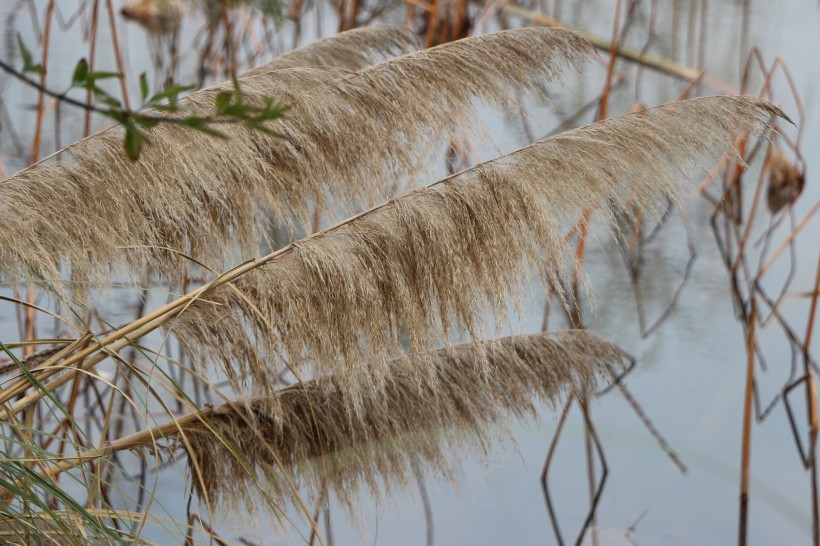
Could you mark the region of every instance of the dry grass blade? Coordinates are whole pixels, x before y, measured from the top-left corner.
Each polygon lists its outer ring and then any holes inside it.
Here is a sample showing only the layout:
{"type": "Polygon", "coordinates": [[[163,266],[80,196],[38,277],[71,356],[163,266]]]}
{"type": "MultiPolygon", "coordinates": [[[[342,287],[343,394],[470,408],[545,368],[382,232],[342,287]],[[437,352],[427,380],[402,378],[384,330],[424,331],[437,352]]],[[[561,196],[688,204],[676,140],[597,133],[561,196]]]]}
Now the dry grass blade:
{"type": "Polygon", "coordinates": [[[71,517],[63,518],[57,518],[52,515],[40,514],[26,517],[6,518],[0,519],[0,544],[57,545],[78,545],[100,546],[113,543],[110,537],[98,537],[94,531],[87,528],[83,522],[71,517]]]}
{"type": "Polygon", "coordinates": [[[270,399],[260,398],[228,404],[207,413],[208,425],[203,421],[188,422],[177,434],[184,433],[200,468],[209,499],[236,499],[242,507],[251,505],[253,486],[260,477],[271,495],[288,497],[293,491],[281,472],[294,473],[303,485],[317,489],[325,479],[344,500],[351,501],[362,484],[378,493],[381,478],[387,487],[414,483],[413,469],[426,468],[447,474],[458,450],[469,445],[487,449],[498,438],[509,417],[535,417],[539,403],[555,404],[563,394],[593,388],[596,379],[624,362],[619,349],[594,333],[579,330],[508,337],[479,344],[464,344],[435,352],[422,359],[402,358],[389,363],[390,379],[384,391],[364,398],[360,418],[351,418],[341,383],[331,376],[279,390],[276,419],[270,416],[270,399]],[[433,384],[418,381],[418,366],[427,365],[438,380],[433,384]],[[215,430],[222,439],[214,439],[215,430]]]}
{"type": "MultiPolygon", "coordinates": [[[[511,88],[543,96],[544,88],[566,65],[585,57],[588,43],[572,32],[544,29],[522,29],[468,39],[380,63],[358,73],[328,68],[298,68],[274,71],[243,79],[242,88],[246,102],[253,103],[272,97],[291,108],[288,117],[268,124],[281,138],[245,128],[242,124],[219,125],[230,140],[220,140],[164,123],[150,131],[150,141],[138,162],[129,161],[121,151],[122,133],[113,129],[70,147],[74,162],[25,172],[0,183],[0,266],[6,275],[52,279],[59,278],[58,260],[69,264],[73,278],[104,281],[144,264],[174,280],[181,276],[180,251],[218,270],[248,255],[256,255],[271,213],[284,223],[295,218],[307,226],[313,204],[326,205],[329,200],[349,207],[366,205],[388,190],[386,181],[402,180],[428,168],[430,154],[477,122],[477,100],[511,108],[511,88]]],[[[190,112],[212,112],[216,94],[232,87],[228,84],[201,91],[185,101],[190,112]]]]}
{"type": "MultiPolygon", "coordinates": [[[[660,214],[698,167],[732,150],[732,139],[746,130],[757,130],[779,111],[764,101],[745,97],[710,97],[645,110],[561,134],[396,199],[325,232],[302,241],[264,259],[266,264],[209,293],[204,301],[195,302],[170,325],[198,361],[222,364],[237,388],[251,380],[257,388],[270,389],[284,365],[337,375],[351,394],[379,388],[384,368],[360,366],[362,362],[383,362],[404,353],[403,343],[407,343],[412,353],[442,342],[455,332],[467,331],[476,339],[488,308],[499,317],[507,317],[508,295],[515,295],[528,271],[538,268],[557,287],[574,273],[575,253],[565,234],[589,210],[608,221],[614,209],[625,209],[628,202],[640,202],[646,215],[660,214]]],[[[420,365],[417,372],[421,378],[427,369],[420,365]]]]}

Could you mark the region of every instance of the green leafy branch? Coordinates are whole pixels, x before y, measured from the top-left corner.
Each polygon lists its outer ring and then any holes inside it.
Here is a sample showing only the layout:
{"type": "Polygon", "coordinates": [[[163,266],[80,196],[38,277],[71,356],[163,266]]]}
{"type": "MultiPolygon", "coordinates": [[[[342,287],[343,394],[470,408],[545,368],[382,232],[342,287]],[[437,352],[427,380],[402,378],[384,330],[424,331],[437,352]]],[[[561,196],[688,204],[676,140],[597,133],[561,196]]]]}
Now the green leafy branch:
{"type": "Polygon", "coordinates": [[[125,131],[124,146],[127,156],[133,160],[138,159],[143,145],[150,139],[146,131],[161,123],[171,123],[181,125],[217,138],[227,137],[214,126],[226,123],[241,123],[250,129],[277,136],[265,123],[282,117],[287,108],[275,104],[272,98],[266,98],[262,106],[246,103],[238,80],[234,78],[233,89],[220,92],[215,98],[215,111],[214,115],[163,116],[152,112],[163,112],[174,113],[179,111],[178,102],[180,95],[195,87],[172,84],[156,94],[151,94],[145,72],[140,77],[141,106],[135,110],[125,108],[121,102],[98,85],[101,80],[123,77],[119,73],[96,71],[91,71],[86,60],[82,58],[75,67],[70,86],[64,92],[57,92],[30,78],[29,74],[43,75],[44,67],[34,62],[31,54],[18,34],[18,43],[23,63],[23,69],[19,70],[0,59],[0,68],[26,84],[62,102],[106,116],[121,124],[125,131]],[[73,89],[86,89],[92,93],[94,101],[89,103],[71,97],[67,94],[73,89]]]}

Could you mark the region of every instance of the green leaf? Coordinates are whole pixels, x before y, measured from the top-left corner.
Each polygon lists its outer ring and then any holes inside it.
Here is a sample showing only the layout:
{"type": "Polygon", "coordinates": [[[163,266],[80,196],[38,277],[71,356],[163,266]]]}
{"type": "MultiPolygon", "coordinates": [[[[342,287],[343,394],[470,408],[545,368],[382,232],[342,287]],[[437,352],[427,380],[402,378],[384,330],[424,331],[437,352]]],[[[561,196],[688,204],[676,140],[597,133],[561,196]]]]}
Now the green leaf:
{"type": "Polygon", "coordinates": [[[244,105],[240,104],[231,104],[226,106],[219,111],[219,114],[226,117],[231,117],[241,119],[245,119],[248,115],[248,107],[244,105]]]}
{"type": "Polygon", "coordinates": [[[255,109],[255,115],[245,117],[246,125],[259,129],[261,129],[261,124],[265,122],[277,119],[283,116],[288,109],[287,107],[282,107],[274,105],[272,99],[268,98],[265,101],[265,107],[261,109],[255,109]]]}
{"type": "Polygon", "coordinates": [[[130,114],[121,110],[109,110],[105,115],[111,118],[117,122],[121,124],[125,124],[130,118],[130,114]]]}
{"type": "Polygon", "coordinates": [[[232,77],[233,86],[236,98],[236,104],[242,105],[243,101],[243,94],[238,80],[235,74],[232,77]]]}
{"type": "Polygon", "coordinates": [[[87,85],[89,73],[89,67],[88,63],[85,58],[80,59],[75,67],[72,77],[72,86],[79,86],[84,87],[87,85]]]}
{"type": "Polygon", "coordinates": [[[95,93],[95,98],[96,100],[113,108],[120,108],[122,105],[119,100],[112,97],[106,93],[100,94],[95,93]]]}
{"type": "Polygon", "coordinates": [[[113,97],[105,90],[97,86],[89,79],[87,83],[86,88],[91,90],[94,94],[95,101],[100,102],[117,109],[121,108],[121,102],[113,97]]]}
{"type": "Polygon", "coordinates": [[[277,119],[282,117],[289,109],[288,107],[277,106],[273,104],[272,99],[268,98],[266,101],[266,106],[262,113],[258,116],[265,121],[277,119]]]}
{"type": "Polygon", "coordinates": [[[44,70],[43,66],[40,64],[33,64],[32,56],[30,52],[26,47],[19,33],[18,32],[17,39],[21,55],[24,65],[22,70],[24,74],[30,72],[32,73],[43,74],[44,70]]]}
{"type": "Polygon", "coordinates": [[[249,128],[261,132],[270,136],[279,138],[283,138],[282,134],[268,128],[263,125],[256,123],[250,122],[245,125],[249,128]]]}
{"type": "Polygon", "coordinates": [[[152,119],[135,113],[132,117],[133,121],[141,127],[143,128],[150,129],[154,127],[160,122],[155,119],[152,119]]]}
{"type": "Polygon", "coordinates": [[[145,103],[149,93],[149,85],[145,71],[140,75],[139,80],[141,95],[141,99],[143,103],[145,103]]]}
{"type": "Polygon", "coordinates": [[[222,133],[215,130],[208,126],[209,119],[198,116],[189,116],[181,120],[181,123],[186,126],[211,136],[224,139],[228,137],[222,133]]]}
{"type": "Polygon", "coordinates": [[[52,402],[60,409],[65,410],[62,405],[54,396],[31,372],[4,343],[0,340],[0,350],[4,353],[17,365],[20,370],[35,387],[39,390],[52,402]]]}
{"type": "Polygon", "coordinates": [[[175,105],[178,95],[183,92],[194,89],[196,86],[171,85],[164,90],[154,95],[148,100],[147,104],[152,105],[161,101],[167,98],[173,107],[175,105]]]}
{"type": "Polygon", "coordinates": [[[147,140],[147,136],[139,129],[139,127],[130,120],[127,120],[124,125],[126,131],[124,141],[124,145],[126,153],[129,159],[133,160],[137,160],[139,157],[143,143],[147,140]]]}
{"type": "Polygon", "coordinates": [[[121,77],[121,73],[116,72],[95,71],[88,74],[87,78],[89,82],[94,82],[98,80],[105,79],[110,79],[114,78],[118,79],[121,77]]]}
{"type": "Polygon", "coordinates": [[[18,32],[17,36],[18,44],[23,62],[24,62],[24,66],[30,66],[32,63],[32,57],[30,51],[26,47],[24,43],[20,34],[18,32]]]}
{"type": "Polygon", "coordinates": [[[230,106],[233,99],[234,94],[230,91],[224,91],[219,93],[218,93],[215,99],[215,106],[218,113],[224,113],[226,109],[230,106]]]}

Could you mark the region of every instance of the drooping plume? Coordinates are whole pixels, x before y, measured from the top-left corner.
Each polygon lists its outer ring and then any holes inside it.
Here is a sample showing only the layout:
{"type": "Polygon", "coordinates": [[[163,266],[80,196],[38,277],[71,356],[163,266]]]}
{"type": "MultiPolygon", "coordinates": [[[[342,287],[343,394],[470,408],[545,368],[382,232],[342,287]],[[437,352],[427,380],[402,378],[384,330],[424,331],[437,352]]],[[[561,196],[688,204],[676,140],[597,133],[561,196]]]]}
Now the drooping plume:
{"type": "MultiPolygon", "coordinates": [[[[354,397],[378,386],[386,372],[376,364],[362,367],[361,362],[383,362],[403,353],[406,343],[411,353],[422,351],[457,332],[479,337],[482,316],[494,311],[496,317],[507,317],[508,296],[516,296],[527,274],[537,269],[547,280],[562,281],[575,273],[575,251],[567,234],[589,210],[608,223],[613,204],[638,203],[647,216],[661,209],[700,168],[709,168],[720,155],[731,152],[733,139],[745,132],[758,130],[779,111],[764,101],[746,97],[708,97],[636,112],[561,134],[390,201],[343,224],[289,246],[266,259],[264,264],[189,306],[169,325],[197,361],[221,365],[237,387],[250,383],[262,392],[275,386],[275,377],[286,368],[334,375],[354,397]]],[[[425,367],[419,367],[419,381],[424,381],[425,367]]]]}
{"type": "MultiPolygon", "coordinates": [[[[338,68],[290,68],[243,78],[242,89],[246,102],[262,102],[266,96],[290,108],[286,117],[268,124],[281,138],[245,128],[242,124],[222,124],[218,128],[230,138],[222,141],[169,123],[153,128],[139,161],[129,161],[122,152],[122,132],[114,128],[68,148],[74,160],[27,171],[0,182],[0,269],[9,277],[58,279],[58,262],[67,263],[75,280],[109,281],[112,271],[127,273],[135,266],[150,265],[153,272],[178,281],[185,254],[217,271],[257,252],[271,215],[283,223],[295,217],[300,225],[308,224],[312,207],[348,209],[373,204],[396,180],[411,179],[429,167],[431,153],[463,131],[478,126],[477,101],[512,108],[511,89],[541,96],[564,67],[583,58],[589,48],[585,39],[567,31],[534,28],[496,33],[401,56],[354,73],[338,68]]],[[[217,93],[233,87],[227,83],[200,91],[186,100],[186,113],[212,114],[217,93]]],[[[358,34],[347,39],[371,43],[372,35],[358,34]]]]}
{"type": "Polygon", "coordinates": [[[210,499],[239,501],[239,505],[248,506],[254,496],[254,487],[261,481],[266,492],[275,498],[293,496],[292,484],[305,485],[317,493],[323,480],[345,501],[351,501],[363,484],[377,494],[381,480],[387,488],[403,485],[412,478],[414,469],[426,469],[446,474],[462,449],[477,446],[486,450],[505,433],[504,425],[512,417],[536,417],[539,404],[554,404],[569,392],[587,392],[600,377],[615,377],[625,357],[619,349],[591,331],[576,330],[508,337],[479,344],[458,345],[426,355],[423,361],[439,379],[434,385],[418,381],[417,369],[422,363],[408,357],[389,362],[390,380],[383,392],[365,395],[360,415],[352,419],[338,377],[328,377],[285,388],[277,393],[277,417],[271,417],[269,399],[257,398],[227,404],[205,413],[205,419],[188,419],[180,428],[168,427],[169,436],[185,436],[190,458],[197,460],[192,467],[192,482],[201,492],[203,485],[210,499]]]}

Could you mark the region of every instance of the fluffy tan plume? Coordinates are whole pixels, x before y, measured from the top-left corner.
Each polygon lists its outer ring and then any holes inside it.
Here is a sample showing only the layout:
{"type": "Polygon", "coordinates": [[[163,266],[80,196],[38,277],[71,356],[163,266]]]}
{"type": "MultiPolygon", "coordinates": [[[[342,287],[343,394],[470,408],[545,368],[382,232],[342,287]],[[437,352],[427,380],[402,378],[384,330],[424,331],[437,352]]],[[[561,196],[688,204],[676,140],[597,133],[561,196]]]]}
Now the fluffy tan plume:
{"type": "MultiPolygon", "coordinates": [[[[404,353],[403,344],[408,344],[411,353],[439,344],[453,333],[466,331],[477,338],[488,310],[498,317],[507,317],[508,295],[516,295],[528,273],[537,268],[547,279],[562,280],[573,274],[575,253],[567,234],[587,210],[607,219],[614,204],[638,203],[648,215],[654,206],[677,196],[681,185],[732,148],[732,140],[745,131],[760,129],[779,110],[755,98],[726,96],[695,99],[633,113],[548,138],[509,155],[478,166],[429,187],[409,193],[334,228],[284,248],[263,265],[188,307],[170,326],[198,361],[221,364],[237,387],[250,382],[263,391],[273,387],[277,375],[287,368],[335,375],[351,394],[378,389],[385,370],[377,365],[362,367],[361,362],[383,362],[404,353]]],[[[423,382],[426,368],[419,366],[419,380],[423,382]]]]}
{"type": "Polygon", "coordinates": [[[250,77],[264,74],[272,71],[291,68],[317,66],[336,67],[351,71],[359,71],[369,66],[416,48],[418,40],[416,36],[409,32],[399,28],[384,26],[374,26],[353,29],[318,40],[303,47],[284,54],[267,63],[245,72],[241,77],[250,77]]]}
{"type": "MultiPolygon", "coordinates": [[[[284,222],[294,218],[307,225],[313,203],[328,211],[328,201],[350,208],[372,204],[394,181],[409,178],[428,167],[431,153],[457,134],[478,124],[477,100],[510,108],[514,89],[542,95],[545,87],[567,64],[580,60],[589,49],[586,40],[568,31],[535,28],[496,33],[401,56],[354,73],[338,68],[297,68],[268,72],[243,79],[242,89],[248,103],[270,97],[291,108],[286,118],[269,124],[282,138],[247,129],[239,124],[222,124],[219,129],[230,138],[226,142],[167,123],[155,127],[139,161],[129,161],[122,152],[122,131],[112,129],[69,148],[74,161],[25,172],[0,182],[0,269],[11,277],[59,279],[57,262],[67,262],[75,279],[107,281],[112,273],[147,263],[156,272],[178,279],[177,266],[185,262],[177,253],[184,253],[218,270],[240,258],[256,255],[270,214],[284,222]]],[[[212,112],[216,94],[232,87],[227,84],[209,88],[187,98],[186,109],[199,114],[212,112]]]]}
{"type": "MultiPolygon", "coordinates": [[[[413,477],[412,469],[425,468],[446,474],[462,448],[475,445],[485,450],[504,433],[504,424],[512,417],[535,417],[540,403],[555,404],[565,393],[590,390],[598,377],[619,369],[624,357],[618,348],[590,331],[576,330],[509,337],[482,343],[459,345],[427,355],[424,362],[439,379],[434,386],[417,380],[418,361],[406,357],[389,363],[390,379],[384,391],[364,397],[360,418],[351,418],[341,384],[332,376],[279,390],[276,419],[270,416],[270,400],[259,398],[228,404],[206,413],[208,421],[191,421],[181,429],[201,472],[202,483],[211,499],[236,499],[245,507],[254,496],[254,483],[262,479],[265,491],[275,497],[288,497],[293,491],[287,480],[318,490],[324,479],[344,500],[351,500],[362,484],[378,493],[380,479],[388,486],[401,485],[413,477]]],[[[193,476],[193,484],[201,488],[199,477],[193,476]]]]}

